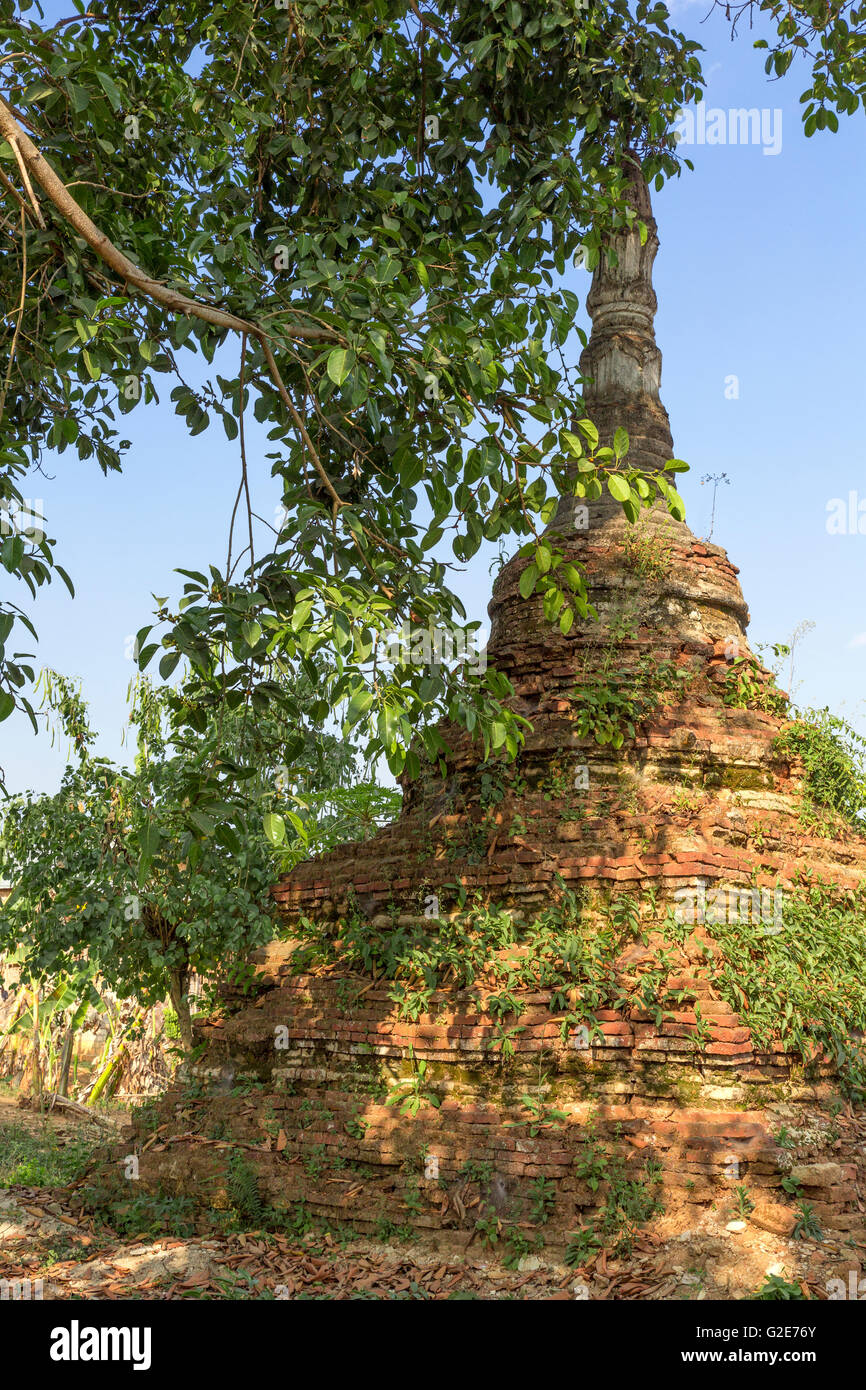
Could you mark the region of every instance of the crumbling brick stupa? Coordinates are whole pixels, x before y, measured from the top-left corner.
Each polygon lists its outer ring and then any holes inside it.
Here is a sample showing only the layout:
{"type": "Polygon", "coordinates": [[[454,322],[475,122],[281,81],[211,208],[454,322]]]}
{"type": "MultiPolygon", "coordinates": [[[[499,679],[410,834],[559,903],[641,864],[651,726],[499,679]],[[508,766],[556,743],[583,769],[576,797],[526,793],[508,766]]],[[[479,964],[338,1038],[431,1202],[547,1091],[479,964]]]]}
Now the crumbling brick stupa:
{"type": "MultiPolygon", "coordinates": [[[[866,882],[866,840],[855,829],[807,830],[801,815],[805,773],[777,744],[786,722],[784,697],[748,648],[747,609],[734,567],[721,547],[702,541],[658,506],[632,527],[612,497],[589,503],[565,495],[549,527],[568,556],[583,567],[596,616],[562,634],[518,588],[525,559],[506,563],[494,586],[487,658],[513,683],[513,707],[531,723],[518,761],[483,760],[477,741],[449,728],[447,773],[404,783],[402,815],[372,838],[300,865],[274,889],[288,935],[256,958],[261,994],[199,1027],[206,1048],[196,1072],[212,1089],[196,1100],[195,1130],[141,1153],[141,1178],[229,1201],[224,1139],[244,1140],[264,1199],[279,1209],[303,1200],[308,1212],[370,1232],[410,1228],[440,1242],[468,1242],[496,1227],[557,1247],[610,1206],[610,1192],[630,1179],[658,1187],[666,1206],[721,1208],[735,1185],[746,1185],[770,1229],[792,1230],[791,1190],[810,1203],[825,1229],[861,1230],[863,1155],[854,1143],[841,1142],[825,1106],[836,1090],[833,1060],[816,1049],[811,1059],[754,1030],[714,979],[714,922],[733,905],[757,933],[779,931],[779,900],[814,883],[855,896],[866,882]],[[514,922],[514,937],[498,948],[499,972],[467,982],[458,965],[424,992],[340,958],[349,919],[380,937],[436,933],[473,907],[514,922]],[[563,932],[596,921],[611,951],[606,991],[545,976],[520,930],[552,911],[563,932]],[[294,930],[307,942],[314,921],[333,956],[299,955],[294,930]],[[672,911],[683,930],[665,935],[672,911]],[[223,1139],[207,1139],[216,1118],[223,1139]],[[796,1139],[780,1147],[780,1129],[796,1139]]],[[[648,231],[617,234],[612,263],[601,257],[588,299],[593,331],[582,357],[586,411],[605,443],[623,425],[632,463],[659,470],[674,452],[660,385],[651,272],[659,241],[646,185],[635,167],[631,197],[648,231]]]]}
{"type": "MultiPolygon", "coordinates": [[[[566,636],[543,617],[541,597],[523,600],[517,586],[528,560],[516,558],[504,566],[493,588],[487,661],[508,676],[514,687],[513,708],[531,722],[516,776],[503,771],[503,798],[494,805],[480,770],[478,742],[449,727],[448,775],[404,783],[400,819],[365,843],[347,846],[298,867],[275,891],[287,920],[300,914],[339,915],[349,910],[351,892],[369,918],[398,906],[411,916],[431,894],[452,901],[455,882],[511,907],[533,909],[546,902],[555,882],[635,887],[652,881],[672,893],[702,878],[709,884],[793,886],[808,869],[832,883],[857,888],[866,871],[862,842],[806,837],[800,823],[802,785],[796,768],[773,748],[784,724],[784,700],[749,649],[746,632],[749,616],[734,566],[722,548],[699,540],[661,506],[648,509],[635,527],[608,494],[595,503],[564,496],[550,528],[568,558],[585,568],[589,596],[599,618],[577,622],[566,636]],[[579,732],[580,699],[593,691],[630,698],[643,716],[634,736],[616,751],[579,732]]],[[[674,453],[667,414],[659,398],[661,358],[652,327],[657,303],[650,276],[659,241],[645,183],[635,170],[632,200],[648,231],[644,245],[637,231],[614,238],[615,266],[601,259],[588,299],[593,331],[581,359],[587,413],[606,443],[620,425],[629,432],[629,460],[647,470],[661,470],[674,453]]]]}

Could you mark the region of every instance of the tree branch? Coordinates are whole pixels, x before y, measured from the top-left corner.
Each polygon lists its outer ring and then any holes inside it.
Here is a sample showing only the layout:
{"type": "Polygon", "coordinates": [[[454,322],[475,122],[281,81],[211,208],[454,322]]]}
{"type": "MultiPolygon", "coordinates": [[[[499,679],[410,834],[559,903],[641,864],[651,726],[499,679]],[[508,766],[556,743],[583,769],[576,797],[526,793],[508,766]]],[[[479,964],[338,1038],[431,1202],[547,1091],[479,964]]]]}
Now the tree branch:
{"type": "MultiPolygon", "coordinates": [[[[258,325],[212,306],[198,302],[152,278],[125,256],[96,225],[70,193],[55,171],[21,128],[7,103],[0,96],[0,133],[29,168],[60,215],[86,242],[97,255],[129,285],[144,295],[171,310],[253,338],[260,343],[273,382],[300,435],[335,509],[345,505],[328,477],[302,419],[283,382],[266,331],[258,325]]],[[[286,330],[288,336],[306,341],[342,342],[340,335],[322,328],[293,325],[286,330]]]]}
{"type": "MultiPolygon", "coordinates": [[[[24,162],[65,221],[80,235],[97,255],[130,285],[141,293],[175,312],[197,318],[214,326],[250,335],[263,342],[266,335],[260,327],[233,314],[195,300],[151,277],[121,252],[97,226],[70,193],[53,168],[24,132],[4,99],[0,96],[0,132],[16,153],[22,156],[24,162]]],[[[341,342],[339,335],[324,329],[295,325],[286,330],[289,337],[310,341],[341,342]]]]}
{"type": "Polygon", "coordinates": [[[34,194],[26,166],[22,156],[17,138],[12,136],[9,141],[19,167],[22,179],[39,225],[44,230],[46,226],[41,210],[34,194]]]}

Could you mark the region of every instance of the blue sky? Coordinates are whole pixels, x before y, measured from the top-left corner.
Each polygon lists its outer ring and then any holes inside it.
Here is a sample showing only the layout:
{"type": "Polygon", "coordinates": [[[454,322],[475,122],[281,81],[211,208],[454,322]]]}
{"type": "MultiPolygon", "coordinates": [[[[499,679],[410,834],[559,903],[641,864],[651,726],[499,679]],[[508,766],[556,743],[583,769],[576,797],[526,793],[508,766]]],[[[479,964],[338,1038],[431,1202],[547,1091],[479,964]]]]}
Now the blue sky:
{"type": "MultiPolygon", "coordinates": [[[[702,475],[727,473],[731,484],[719,487],[713,541],[726,547],[736,566],[752,613],[751,642],[785,641],[801,621],[816,624],[797,651],[795,682],[800,703],[832,706],[866,731],[866,610],[863,599],[866,534],[828,534],[828,504],[853,492],[866,501],[866,472],[860,415],[864,395],[866,280],[861,270],[866,209],[866,131],[862,113],[841,122],[840,131],[803,138],[797,99],[806,77],[796,66],[783,82],[768,82],[747,30],[733,43],[719,11],[701,24],[707,4],[676,5],[673,20],[705,45],[706,107],[781,110],[781,148],[765,155],[760,144],[692,145],[695,169],[653,196],[661,244],[656,264],[657,336],[663,355],[662,396],[671,417],[676,453],[692,465],[680,484],[696,534],[708,532],[711,496],[702,475]]],[[[126,688],[134,670],[126,639],[151,617],[151,595],[177,592],[175,568],[224,563],[228,522],[238,478],[237,452],[217,427],[192,440],[166,399],[163,405],[126,416],[123,428],[133,443],[122,475],[108,478],[68,452],[23,490],[43,501],[59,559],[77,584],[73,602],[58,583],[41,595],[33,611],[40,638],[37,661],[82,679],[104,753],[120,758],[126,688]]],[[[53,790],[60,780],[65,752],[16,716],[0,726],[0,758],[11,790],[53,790]]],[[[260,433],[248,440],[257,510],[270,519],[279,500],[260,433]]],[[[491,554],[481,552],[458,584],[471,617],[486,620],[491,554]]],[[[571,286],[583,299],[590,277],[575,269],[571,286]]]]}

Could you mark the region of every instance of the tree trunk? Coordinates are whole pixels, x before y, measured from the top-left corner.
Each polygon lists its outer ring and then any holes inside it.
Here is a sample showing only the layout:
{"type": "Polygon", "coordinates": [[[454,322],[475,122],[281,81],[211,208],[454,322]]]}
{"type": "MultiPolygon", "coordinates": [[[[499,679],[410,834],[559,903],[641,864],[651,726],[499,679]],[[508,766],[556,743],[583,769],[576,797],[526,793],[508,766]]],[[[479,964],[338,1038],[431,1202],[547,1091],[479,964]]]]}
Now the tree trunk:
{"type": "Polygon", "coordinates": [[[74,1026],[70,1024],[65,1036],[60,1060],[58,1077],[55,1089],[58,1095],[63,1098],[68,1097],[69,1077],[76,1031],[74,1026]]]}
{"type": "Polygon", "coordinates": [[[189,998],[187,993],[188,971],[184,969],[177,969],[170,972],[169,990],[171,1002],[177,1016],[181,1042],[185,1054],[189,1055],[193,1048],[193,1038],[189,998]]]}

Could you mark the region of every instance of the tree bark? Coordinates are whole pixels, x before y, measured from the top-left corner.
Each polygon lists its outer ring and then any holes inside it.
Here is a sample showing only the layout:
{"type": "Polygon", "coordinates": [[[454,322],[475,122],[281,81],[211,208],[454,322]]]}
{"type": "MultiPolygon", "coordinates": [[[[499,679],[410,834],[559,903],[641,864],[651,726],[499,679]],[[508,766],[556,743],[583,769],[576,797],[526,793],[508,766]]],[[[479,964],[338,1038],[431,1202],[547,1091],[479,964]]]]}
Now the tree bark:
{"type": "Polygon", "coordinates": [[[58,1076],[55,1089],[58,1096],[65,1098],[68,1094],[69,1076],[75,1039],[75,1026],[70,1026],[67,1030],[64,1040],[60,1060],[58,1076]]]}
{"type": "Polygon", "coordinates": [[[169,990],[171,1002],[177,1016],[181,1041],[185,1055],[189,1055],[193,1048],[193,1037],[189,999],[187,992],[188,974],[187,969],[175,969],[170,972],[169,990]]]}

